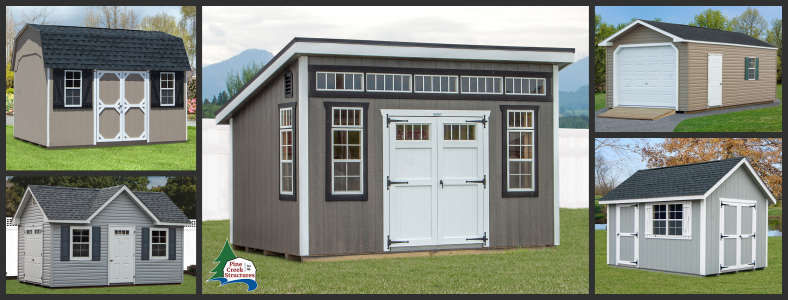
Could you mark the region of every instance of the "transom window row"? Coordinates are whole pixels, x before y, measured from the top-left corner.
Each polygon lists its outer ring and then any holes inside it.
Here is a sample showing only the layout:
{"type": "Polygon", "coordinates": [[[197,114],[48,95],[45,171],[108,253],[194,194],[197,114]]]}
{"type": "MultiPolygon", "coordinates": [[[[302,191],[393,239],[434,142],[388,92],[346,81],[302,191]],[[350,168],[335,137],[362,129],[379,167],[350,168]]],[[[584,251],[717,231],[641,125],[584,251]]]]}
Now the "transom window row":
{"type": "Polygon", "coordinates": [[[429,132],[430,124],[399,124],[396,128],[396,140],[407,140],[422,141],[430,140],[429,136],[429,132]]]}
{"type": "Polygon", "coordinates": [[[541,78],[512,78],[506,77],[506,94],[526,94],[541,95],[545,95],[545,79],[541,78]]]}
{"type": "Polygon", "coordinates": [[[359,91],[384,92],[447,93],[494,94],[533,95],[546,95],[546,78],[504,77],[476,76],[394,74],[372,73],[352,73],[316,72],[316,89],[322,91],[359,91]]]}
{"type": "Polygon", "coordinates": [[[476,125],[470,124],[454,124],[452,125],[448,124],[444,124],[444,140],[476,140],[476,125]]]}

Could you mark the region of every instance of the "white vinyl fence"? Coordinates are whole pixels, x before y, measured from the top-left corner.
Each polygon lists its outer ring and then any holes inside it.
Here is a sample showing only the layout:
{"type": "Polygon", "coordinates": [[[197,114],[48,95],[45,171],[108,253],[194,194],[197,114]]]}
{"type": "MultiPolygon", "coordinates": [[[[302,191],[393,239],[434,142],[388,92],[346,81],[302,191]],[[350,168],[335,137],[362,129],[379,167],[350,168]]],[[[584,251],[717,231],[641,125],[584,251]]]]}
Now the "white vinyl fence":
{"type": "Polygon", "coordinates": [[[589,144],[589,129],[575,129],[563,128],[559,130],[559,168],[560,175],[560,207],[571,208],[588,208],[589,206],[589,144]]]}
{"type": "MultiPolygon", "coordinates": [[[[18,276],[18,266],[18,233],[17,226],[12,224],[12,218],[7,216],[6,221],[6,276],[18,276]]],[[[192,219],[191,225],[184,227],[184,271],[190,265],[196,265],[197,260],[196,255],[197,240],[196,233],[196,220],[192,219]]]]}

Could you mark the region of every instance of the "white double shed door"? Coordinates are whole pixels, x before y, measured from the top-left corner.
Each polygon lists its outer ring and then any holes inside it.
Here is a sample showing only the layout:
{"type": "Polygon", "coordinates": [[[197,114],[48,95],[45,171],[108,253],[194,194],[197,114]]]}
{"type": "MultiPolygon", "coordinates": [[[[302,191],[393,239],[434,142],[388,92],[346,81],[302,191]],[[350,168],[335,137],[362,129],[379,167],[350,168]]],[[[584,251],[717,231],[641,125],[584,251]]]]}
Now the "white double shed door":
{"type": "Polygon", "coordinates": [[[383,128],[384,152],[384,223],[385,251],[398,247],[480,244],[489,247],[489,111],[380,110],[387,126],[383,128]]]}
{"type": "Polygon", "coordinates": [[[149,119],[150,109],[149,73],[145,71],[109,71],[97,70],[94,77],[94,121],[95,127],[94,142],[149,141],[149,119]]]}

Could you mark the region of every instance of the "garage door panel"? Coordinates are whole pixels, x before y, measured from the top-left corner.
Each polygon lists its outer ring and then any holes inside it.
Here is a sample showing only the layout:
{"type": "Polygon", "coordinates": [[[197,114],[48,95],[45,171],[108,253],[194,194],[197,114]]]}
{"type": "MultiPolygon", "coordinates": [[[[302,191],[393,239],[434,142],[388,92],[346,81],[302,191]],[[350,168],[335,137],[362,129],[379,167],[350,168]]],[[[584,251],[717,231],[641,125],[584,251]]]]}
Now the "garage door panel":
{"type": "Polygon", "coordinates": [[[618,52],[617,57],[618,62],[616,68],[619,68],[616,75],[617,87],[617,101],[619,106],[675,107],[676,103],[676,52],[671,46],[648,46],[646,47],[625,47],[618,52]]]}

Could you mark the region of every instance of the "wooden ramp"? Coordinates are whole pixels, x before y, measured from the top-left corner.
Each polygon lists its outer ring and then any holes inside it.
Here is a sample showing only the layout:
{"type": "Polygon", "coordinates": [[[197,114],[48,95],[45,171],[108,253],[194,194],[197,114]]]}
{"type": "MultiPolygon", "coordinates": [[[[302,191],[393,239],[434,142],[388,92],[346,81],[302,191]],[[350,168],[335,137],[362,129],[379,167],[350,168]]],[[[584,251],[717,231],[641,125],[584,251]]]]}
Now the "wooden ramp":
{"type": "Polygon", "coordinates": [[[644,108],[626,107],[617,107],[601,114],[597,117],[612,118],[628,119],[647,120],[655,120],[675,114],[675,109],[644,108]]]}

